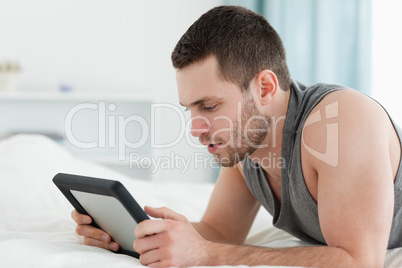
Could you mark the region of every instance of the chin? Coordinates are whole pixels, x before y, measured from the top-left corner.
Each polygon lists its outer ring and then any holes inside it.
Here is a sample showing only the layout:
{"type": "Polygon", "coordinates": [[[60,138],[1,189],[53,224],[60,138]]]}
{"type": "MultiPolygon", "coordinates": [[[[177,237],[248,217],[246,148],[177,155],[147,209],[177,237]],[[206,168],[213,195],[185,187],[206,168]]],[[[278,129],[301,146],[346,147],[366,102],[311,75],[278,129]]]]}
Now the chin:
{"type": "Polygon", "coordinates": [[[234,163],[223,163],[219,162],[217,163],[220,167],[227,168],[233,167],[238,163],[232,164],[234,163]]]}
{"type": "Polygon", "coordinates": [[[236,154],[233,156],[227,156],[217,153],[218,154],[214,154],[215,160],[215,161],[219,166],[224,167],[231,167],[235,166],[238,162],[242,161],[245,157],[241,157],[237,154],[236,154]]]}

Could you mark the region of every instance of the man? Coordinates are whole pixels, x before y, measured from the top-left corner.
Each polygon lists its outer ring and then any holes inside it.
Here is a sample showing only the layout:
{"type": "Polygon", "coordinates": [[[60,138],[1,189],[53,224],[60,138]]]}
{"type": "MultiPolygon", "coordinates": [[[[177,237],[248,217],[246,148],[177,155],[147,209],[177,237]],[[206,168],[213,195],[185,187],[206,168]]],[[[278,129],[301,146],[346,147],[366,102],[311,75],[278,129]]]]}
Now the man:
{"type": "MultiPolygon", "coordinates": [[[[137,238],[133,246],[141,255],[140,262],[150,266],[237,265],[289,265],[321,267],[382,267],[387,248],[402,247],[402,218],[401,175],[398,171],[401,159],[400,130],[394,126],[387,114],[375,101],[350,89],[333,85],[320,84],[308,87],[290,79],[283,46],[277,34],[264,18],[244,8],[224,6],[215,8],[206,13],[187,30],[172,53],[173,64],[176,69],[180,103],[191,111],[193,135],[213,153],[217,162],[223,166],[205,214],[200,223],[190,223],[185,217],[165,208],[144,207],[147,214],[164,220],[143,221],[135,230],[137,238]],[[310,247],[275,249],[242,245],[261,204],[273,215],[274,225],[305,241],[316,244],[310,247]],[[276,165],[270,157],[278,160],[276,165]]],[[[119,246],[110,241],[109,235],[88,225],[90,218],[73,211],[72,217],[77,223],[77,233],[85,237],[85,244],[116,250],[119,246]]]]}

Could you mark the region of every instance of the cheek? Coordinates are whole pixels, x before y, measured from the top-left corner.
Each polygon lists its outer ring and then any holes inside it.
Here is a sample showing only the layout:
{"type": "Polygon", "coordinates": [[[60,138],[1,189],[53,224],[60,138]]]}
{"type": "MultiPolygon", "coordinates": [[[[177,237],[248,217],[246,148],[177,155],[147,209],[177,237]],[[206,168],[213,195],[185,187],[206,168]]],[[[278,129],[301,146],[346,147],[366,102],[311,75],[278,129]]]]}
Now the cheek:
{"type": "Polygon", "coordinates": [[[234,121],[228,120],[216,120],[211,126],[211,137],[215,137],[219,139],[224,139],[226,140],[235,137],[238,131],[238,126],[237,121],[233,120],[234,121]]]}

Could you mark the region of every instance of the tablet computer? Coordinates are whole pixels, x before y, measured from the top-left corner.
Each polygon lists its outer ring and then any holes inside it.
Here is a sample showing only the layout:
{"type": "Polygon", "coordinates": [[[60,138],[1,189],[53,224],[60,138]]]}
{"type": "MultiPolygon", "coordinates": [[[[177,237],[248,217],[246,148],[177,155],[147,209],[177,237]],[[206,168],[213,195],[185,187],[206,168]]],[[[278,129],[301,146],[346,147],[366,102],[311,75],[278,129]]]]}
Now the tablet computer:
{"type": "Polygon", "coordinates": [[[91,216],[93,220],[91,225],[101,229],[108,233],[112,238],[120,247],[118,252],[139,258],[139,254],[133,249],[133,243],[136,238],[134,234],[134,229],[138,223],[149,218],[147,215],[121,183],[117,181],[76,175],[70,174],[60,173],[54,176],[53,181],[60,190],[78,212],[91,216]]]}

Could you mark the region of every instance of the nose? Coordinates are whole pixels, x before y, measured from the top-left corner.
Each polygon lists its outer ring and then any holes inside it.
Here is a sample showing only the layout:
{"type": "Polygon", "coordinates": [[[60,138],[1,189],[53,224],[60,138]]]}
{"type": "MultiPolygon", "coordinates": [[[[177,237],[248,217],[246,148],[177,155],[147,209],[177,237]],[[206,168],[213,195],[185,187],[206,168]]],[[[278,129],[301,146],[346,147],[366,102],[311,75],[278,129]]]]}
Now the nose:
{"type": "Polygon", "coordinates": [[[208,119],[202,116],[195,116],[191,118],[191,134],[192,136],[197,137],[201,136],[203,134],[207,134],[210,130],[210,123],[208,119]]]}

